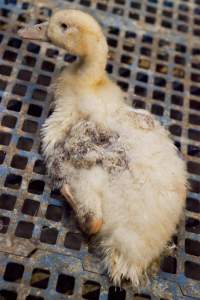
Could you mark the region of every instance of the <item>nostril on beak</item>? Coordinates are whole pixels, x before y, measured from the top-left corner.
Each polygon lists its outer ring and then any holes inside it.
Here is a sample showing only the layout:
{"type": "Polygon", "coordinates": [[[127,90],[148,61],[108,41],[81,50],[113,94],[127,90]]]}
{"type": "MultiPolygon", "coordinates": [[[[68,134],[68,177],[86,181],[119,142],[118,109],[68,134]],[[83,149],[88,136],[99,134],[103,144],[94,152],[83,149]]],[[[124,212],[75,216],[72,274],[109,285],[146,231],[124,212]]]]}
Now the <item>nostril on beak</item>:
{"type": "Polygon", "coordinates": [[[44,41],[48,41],[47,31],[48,27],[48,22],[46,22],[32,26],[28,26],[19,30],[18,31],[18,35],[22,38],[26,39],[39,40],[44,41]]]}

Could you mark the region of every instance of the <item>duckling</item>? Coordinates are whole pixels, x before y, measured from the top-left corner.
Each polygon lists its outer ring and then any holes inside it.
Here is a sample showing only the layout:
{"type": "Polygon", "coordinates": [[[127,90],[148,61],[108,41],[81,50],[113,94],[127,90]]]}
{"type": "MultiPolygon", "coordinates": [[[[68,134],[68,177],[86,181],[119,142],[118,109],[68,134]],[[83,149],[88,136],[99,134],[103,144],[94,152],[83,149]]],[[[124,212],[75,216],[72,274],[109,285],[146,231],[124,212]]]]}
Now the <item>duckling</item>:
{"type": "Polygon", "coordinates": [[[134,109],[125,104],[123,93],[120,89],[108,76],[105,70],[107,61],[108,49],[106,39],[99,25],[93,17],[79,10],[62,10],[55,13],[48,22],[20,30],[19,35],[24,38],[44,40],[52,43],[81,58],[70,67],[68,66],[63,70],[56,83],[55,94],[55,108],[53,114],[46,120],[42,129],[43,154],[45,158],[49,175],[56,187],[60,189],[62,193],[73,207],[83,230],[90,234],[96,233],[100,241],[100,245],[103,255],[103,261],[114,284],[120,284],[123,279],[127,279],[131,281],[134,287],[140,286],[142,277],[147,271],[149,267],[160,255],[175,231],[184,208],[187,185],[185,163],[179,156],[167,132],[149,112],[141,109],[134,109]]]}

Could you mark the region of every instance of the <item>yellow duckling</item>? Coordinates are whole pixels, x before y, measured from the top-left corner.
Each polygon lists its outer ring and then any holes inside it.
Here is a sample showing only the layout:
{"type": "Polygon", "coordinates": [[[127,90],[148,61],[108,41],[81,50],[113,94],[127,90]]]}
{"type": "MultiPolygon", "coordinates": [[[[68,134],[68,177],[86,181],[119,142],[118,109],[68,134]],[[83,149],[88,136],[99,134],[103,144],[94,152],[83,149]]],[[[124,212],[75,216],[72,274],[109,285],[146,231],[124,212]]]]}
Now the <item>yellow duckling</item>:
{"type": "Polygon", "coordinates": [[[64,10],[55,13],[48,22],[20,30],[19,35],[26,38],[46,40],[80,57],[79,61],[64,69],[56,84],[55,101],[55,109],[52,115],[45,122],[42,130],[43,152],[46,161],[49,174],[55,184],[68,199],[75,211],[82,228],[89,233],[98,233],[101,240],[100,246],[104,255],[104,263],[115,284],[119,284],[123,278],[131,280],[133,286],[138,286],[143,275],[151,264],[161,253],[174,232],[183,210],[186,193],[186,174],[184,162],[180,159],[167,131],[158,123],[150,113],[144,110],[136,110],[125,104],[123,94],[119,87],[110,80],[105,70],[108,53],[108,48],[106,40],[98,23],[89,15],[77,10],[64,10]]]}

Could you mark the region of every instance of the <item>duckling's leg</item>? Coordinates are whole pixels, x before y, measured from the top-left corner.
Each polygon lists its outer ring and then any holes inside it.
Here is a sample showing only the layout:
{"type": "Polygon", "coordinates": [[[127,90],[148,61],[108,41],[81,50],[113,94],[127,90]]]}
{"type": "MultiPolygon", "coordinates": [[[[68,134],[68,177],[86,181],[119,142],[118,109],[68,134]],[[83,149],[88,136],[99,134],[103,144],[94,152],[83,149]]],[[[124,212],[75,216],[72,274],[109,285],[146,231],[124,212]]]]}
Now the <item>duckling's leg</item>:
{"type": "Polygon", "coordinates": [[[84,199],[82,199],[81,203],[77,200],[75,198],[72,194],[71,187],[67,184],[63,184],[63,185],[60,191],[67,200],[74,210],[77,216],[80,225],[82,230],[88,234],[90,235],[95,234],[101,229],[102,224],[102,220],[101,213],[100,214],[95,211],[97,210],[91,210],[91,206],[90,208],[88,204],[84,203],[84,199]]]}

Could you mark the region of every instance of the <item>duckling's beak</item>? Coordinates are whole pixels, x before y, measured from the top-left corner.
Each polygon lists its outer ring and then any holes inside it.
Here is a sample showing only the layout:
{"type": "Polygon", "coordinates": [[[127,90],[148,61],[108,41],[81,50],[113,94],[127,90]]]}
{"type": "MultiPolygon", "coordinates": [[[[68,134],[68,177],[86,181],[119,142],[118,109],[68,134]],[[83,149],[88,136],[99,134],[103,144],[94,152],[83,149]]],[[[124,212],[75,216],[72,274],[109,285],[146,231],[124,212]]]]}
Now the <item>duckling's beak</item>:
{"type": "Polygon", "coordinates": [[[19,36],[25,39],[38,40],[45,41],[49,41],[47,33],[48,26],[48,22],[44,22],[33,26],[28,26],[19,30],[18,33],[19,36]]]}

